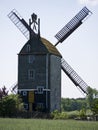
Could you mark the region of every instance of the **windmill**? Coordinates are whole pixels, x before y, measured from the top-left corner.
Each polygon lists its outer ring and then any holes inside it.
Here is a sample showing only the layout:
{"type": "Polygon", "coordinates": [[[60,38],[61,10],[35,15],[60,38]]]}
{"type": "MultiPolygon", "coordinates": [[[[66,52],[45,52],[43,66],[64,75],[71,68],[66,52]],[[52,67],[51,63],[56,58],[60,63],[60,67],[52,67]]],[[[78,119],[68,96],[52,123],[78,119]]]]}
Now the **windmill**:
{"type": "MultiPolygon", "coordinates": [[[[40,40],[40,21],[39,17],[37,20],[37,15],[33,13],[31,16],[31,19],[29,19],[29,24],[22,18],[18,12],[15,9],[11,11],[8,15],[8,16],[10,19],[22,33],[28,40],[31,39],[33,38],[31,37],[39,37],[40,40]]],[[[78,11],[80,12],[68,22],[55,36],[58,41],[57,42],[54,46],[53,44],[53,48],[57,48],[55,47],[60,43],[61,43],[65,40],[85,21],[87,17],[91,15],[93,13],[86,7],[85,7],[80,11],[78,11]]],[[[79,88],[83,93],[88,94],[87,90],[88,86],[84,81],[74,70],[64,59],[65,58],[61,58],[61,68],[64,72],[70,79],[75,85],[75,86],[79,88]]],[[[14,88],[12,85],[12,91],[15,91],[16,88],[17,90],[18,84],[15,84],[14,88]]],[[[28,51],[30,49],[29,45],[28,47],[28,51]]],[[[33,74],[30,71],[31,75],[33,74]]]]}

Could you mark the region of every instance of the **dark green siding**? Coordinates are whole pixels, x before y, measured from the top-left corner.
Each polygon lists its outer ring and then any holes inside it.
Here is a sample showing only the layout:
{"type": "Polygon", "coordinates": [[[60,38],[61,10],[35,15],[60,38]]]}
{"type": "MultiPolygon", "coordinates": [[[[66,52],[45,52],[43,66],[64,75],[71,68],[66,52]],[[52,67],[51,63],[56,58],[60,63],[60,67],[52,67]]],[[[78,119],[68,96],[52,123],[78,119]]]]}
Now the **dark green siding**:
{"type": "Polygon", "coordinates": [[[32,55],[35,57],[33,63],[29,63],[29,55],[19,55],[18,74],[18,88],[21,89],[36,89],[38,85],[39,86],[44,86],[45,88],[46,84],[46,55],[32,55]],[[34,77],[31,79],[29,79],[29,75],[28,72],[29,70],[33,70],[34,72],[34,77]]]}

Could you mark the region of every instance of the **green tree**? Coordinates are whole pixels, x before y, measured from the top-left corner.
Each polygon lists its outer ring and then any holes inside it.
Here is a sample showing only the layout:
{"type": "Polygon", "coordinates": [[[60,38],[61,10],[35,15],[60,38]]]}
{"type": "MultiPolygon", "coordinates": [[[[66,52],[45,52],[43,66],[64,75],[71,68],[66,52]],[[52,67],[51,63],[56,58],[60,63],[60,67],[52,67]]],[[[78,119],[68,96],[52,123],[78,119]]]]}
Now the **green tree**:
{"type": "Polygon", "coordinates": [[[93,113],[94,114],[98,114],[98,90],[94,89],[93,89],[89,87],[88,90],[87,101],[88,107],[93,113]]]}
{"type": "Polygon", "coordinates": [[[80,118],[84,120],[86,119],[86,109],[84,108],[83,107],[80,111],[80,118]]]}
{"type": "Polygon", "coordinates": [[[92,108],[93,98],[93,89],[90,87],[88,87],[87,92],[88,90],[87,100],[88,108],[91,109],[92,108]]]}
{"type": "Polygon", "coordinates": [[[98,99],[97,98],[95,99],[94,100],[92,104],[92,110],[94,115],[98,114],[98,99]]]}
{"type": "Polygon", "coordinates": [[[12,94],[7,96],[6,96],[1,99],[3,100],[0,100],[0,116],[6,117],[10,117],[17,116],[17,114],[18,112],[23,110],[23,104],[21,98],[20,99],[19,95],[16,95],[12,94]]]}
{"type": "Polygon", "coordinates": [[[61,103],[61,107],[62,111],[68,111],[81,110],[83,106],[84,107],[86,108],[86,102],[85,98],[79,98],[75,99],[71,98],[73,99],[66,98],[62,98],[61,103]]]}

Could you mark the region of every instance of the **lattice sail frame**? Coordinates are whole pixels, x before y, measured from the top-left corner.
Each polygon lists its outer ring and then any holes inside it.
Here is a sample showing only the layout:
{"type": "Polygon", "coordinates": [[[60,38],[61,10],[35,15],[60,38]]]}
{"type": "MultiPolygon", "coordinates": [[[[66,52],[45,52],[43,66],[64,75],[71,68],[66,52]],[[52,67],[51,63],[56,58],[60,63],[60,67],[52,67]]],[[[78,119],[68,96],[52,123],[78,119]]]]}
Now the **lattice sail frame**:
{"type": "Polygon", "coordinates": [[[28,24],[21,16],[18,12],[17,10],[13,9],[8,15],[9,18],[16,26],[28,40],[30,37],[30,32],[32,35],[36,35],[34,32],[28,24]]]}
{"type": "Polygon", "coordinates": [[[77,71],[74,71],[74,70],[62,57],[61,62],[61,67],[62,69],[71,80],[75,85],[76,86],[85,93],[88,94],[87,88],[89,87],[85,81],[75,72],[77,71]]]}
{"type": "Polygon", "coordinates": [[[69,35],[79,27],[88,16],[92,14],[92,12],[86,7],[84,7],[78,14],[65,25],[55,36],[56,37],[58,41],[55,45],[56,46],[60,41],[62,43],[69,35]]]}

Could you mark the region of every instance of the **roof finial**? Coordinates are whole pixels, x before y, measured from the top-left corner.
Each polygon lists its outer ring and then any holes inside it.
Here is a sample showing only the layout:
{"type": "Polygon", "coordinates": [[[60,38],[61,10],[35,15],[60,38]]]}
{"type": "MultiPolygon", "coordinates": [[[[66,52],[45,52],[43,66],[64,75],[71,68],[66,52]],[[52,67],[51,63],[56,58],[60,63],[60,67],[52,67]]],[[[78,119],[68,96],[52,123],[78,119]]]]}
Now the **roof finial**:
{"type": "MultiPolygon", "coordinates": [[[[29,19],[29,25],[31,29],[31,25],[33,30],[33,31],[38,34],[39,37],[40,35],[40,21],[39,17],[37,21],[37,15],[33,13],[31,16],[31,19],[29,19]]],[[[31,31],[30,34],[30,39],[32,35],[31,36],[31,31]]]]}

